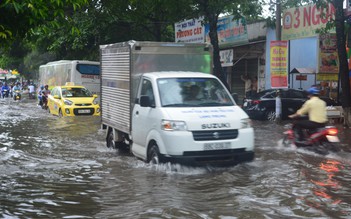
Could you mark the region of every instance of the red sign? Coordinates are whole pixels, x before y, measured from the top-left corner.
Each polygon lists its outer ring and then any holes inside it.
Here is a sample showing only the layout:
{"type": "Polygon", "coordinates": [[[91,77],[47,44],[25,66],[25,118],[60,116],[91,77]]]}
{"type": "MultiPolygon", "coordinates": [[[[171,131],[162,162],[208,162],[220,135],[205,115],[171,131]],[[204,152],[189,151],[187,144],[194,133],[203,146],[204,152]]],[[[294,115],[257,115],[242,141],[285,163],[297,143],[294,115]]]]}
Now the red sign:
{"type": "Polygon", "coordinates": [[[296,75],[296,80],[305,81],[307,80],[307,75],[296,75]]]}

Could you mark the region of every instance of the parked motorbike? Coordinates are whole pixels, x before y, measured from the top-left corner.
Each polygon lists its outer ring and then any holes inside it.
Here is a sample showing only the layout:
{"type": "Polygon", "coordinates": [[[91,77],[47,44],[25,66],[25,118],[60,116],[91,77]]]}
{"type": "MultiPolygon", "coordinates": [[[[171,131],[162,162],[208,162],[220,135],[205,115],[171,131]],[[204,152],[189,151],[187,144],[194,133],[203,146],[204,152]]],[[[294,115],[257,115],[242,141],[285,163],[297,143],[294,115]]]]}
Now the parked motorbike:
{"type": "Polygon", "coordinates": [[[340,141],[338,137],[338,129],[334,126],[326,126],[321,128],[313,129],[307,129],[303,130],[303,133],[305,141],[301,142],[296,141],[297,135],[293,129],[293,124],[288,124],[284,127],[288,130],[284,131],[283,145],[287,146],[292,144],[298,147],[305,148],[320,154],[327,154],[331,151],[332,152],[336,152],[340,151],[339,143],[340,141]]]}
{"type": "Polygon", "coordinates": [[[16,100],[20,100],[21,98],[21,91],[19,90],[15,90],[13,95],[13,99],[16,100]]]}

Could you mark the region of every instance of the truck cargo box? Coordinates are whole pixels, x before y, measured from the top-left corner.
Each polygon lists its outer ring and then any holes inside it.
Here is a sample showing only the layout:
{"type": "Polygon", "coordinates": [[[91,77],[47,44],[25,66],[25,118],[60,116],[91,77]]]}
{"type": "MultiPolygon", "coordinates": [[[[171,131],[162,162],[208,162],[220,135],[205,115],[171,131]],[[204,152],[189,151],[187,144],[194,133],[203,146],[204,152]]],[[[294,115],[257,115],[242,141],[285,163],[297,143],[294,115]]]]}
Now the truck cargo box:
{"type": "Polygon", "coordinates": [[[131,130],[131,115],[141,75],[148,72],[175,71],[183,71],[200,72],[212,74],[212,58],[213,50],[211,44],[198,44],[165,42],[147,42],[130,41],[100,46],[101,64],[101,104],[102,124],[112,127],[125,133],[130,134],[131,130]]]}

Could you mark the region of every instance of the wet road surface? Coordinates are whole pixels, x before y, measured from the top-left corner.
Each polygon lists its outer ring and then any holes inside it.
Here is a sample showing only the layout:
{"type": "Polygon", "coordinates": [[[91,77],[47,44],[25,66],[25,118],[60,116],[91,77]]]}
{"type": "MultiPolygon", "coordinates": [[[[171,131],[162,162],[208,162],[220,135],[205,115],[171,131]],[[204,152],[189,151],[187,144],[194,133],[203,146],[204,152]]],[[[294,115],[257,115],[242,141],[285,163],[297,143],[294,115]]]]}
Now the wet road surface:
{"type": "Polygon", "coordinates": [[[100,118],[96,117],[59,118],[51,115],[36,106],[36,102],[24,99],[18,103],[8,99],[0,99],[0,218],[219,218],[224,219],[237,218],[351,218],[351,175],[350,130],[338,126],[342,143],[342,151],[324,156],[306,150],[281,146],[283,124],[254,121],[255,135],[256,157],[254,161],[227,168],[196,168],[167,164],[156,166],[147,164],[130,155],[122,154],[105,146],[104,133],[100,128],[100,118]]]}

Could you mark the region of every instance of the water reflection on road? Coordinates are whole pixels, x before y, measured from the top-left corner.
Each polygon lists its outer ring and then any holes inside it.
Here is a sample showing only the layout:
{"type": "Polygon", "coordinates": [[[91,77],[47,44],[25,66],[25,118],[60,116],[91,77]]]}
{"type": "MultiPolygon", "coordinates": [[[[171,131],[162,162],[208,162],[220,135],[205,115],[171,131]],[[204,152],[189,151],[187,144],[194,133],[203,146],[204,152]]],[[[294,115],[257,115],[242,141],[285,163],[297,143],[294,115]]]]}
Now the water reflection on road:
{"type": "Polygon", "coordinates": [[[36,107],[33,101],[24,100],[18,103],[6,99],[0,101],[0,218],[351,218],[351,197],[350,130],[345,130],[340,127],[343,151],[325,156],[292,147],[283,147],[280,143],[283,131],[282,124],[254,121],[255,133],[256,156],[255,161],[228,168],[195,168],[168,164],[157,166],[146,164],[132,156],[119,153],[105,147],[104,133],[100,128],[100,118],[96,117],[59,118],[51,115],[36,107]]]}

